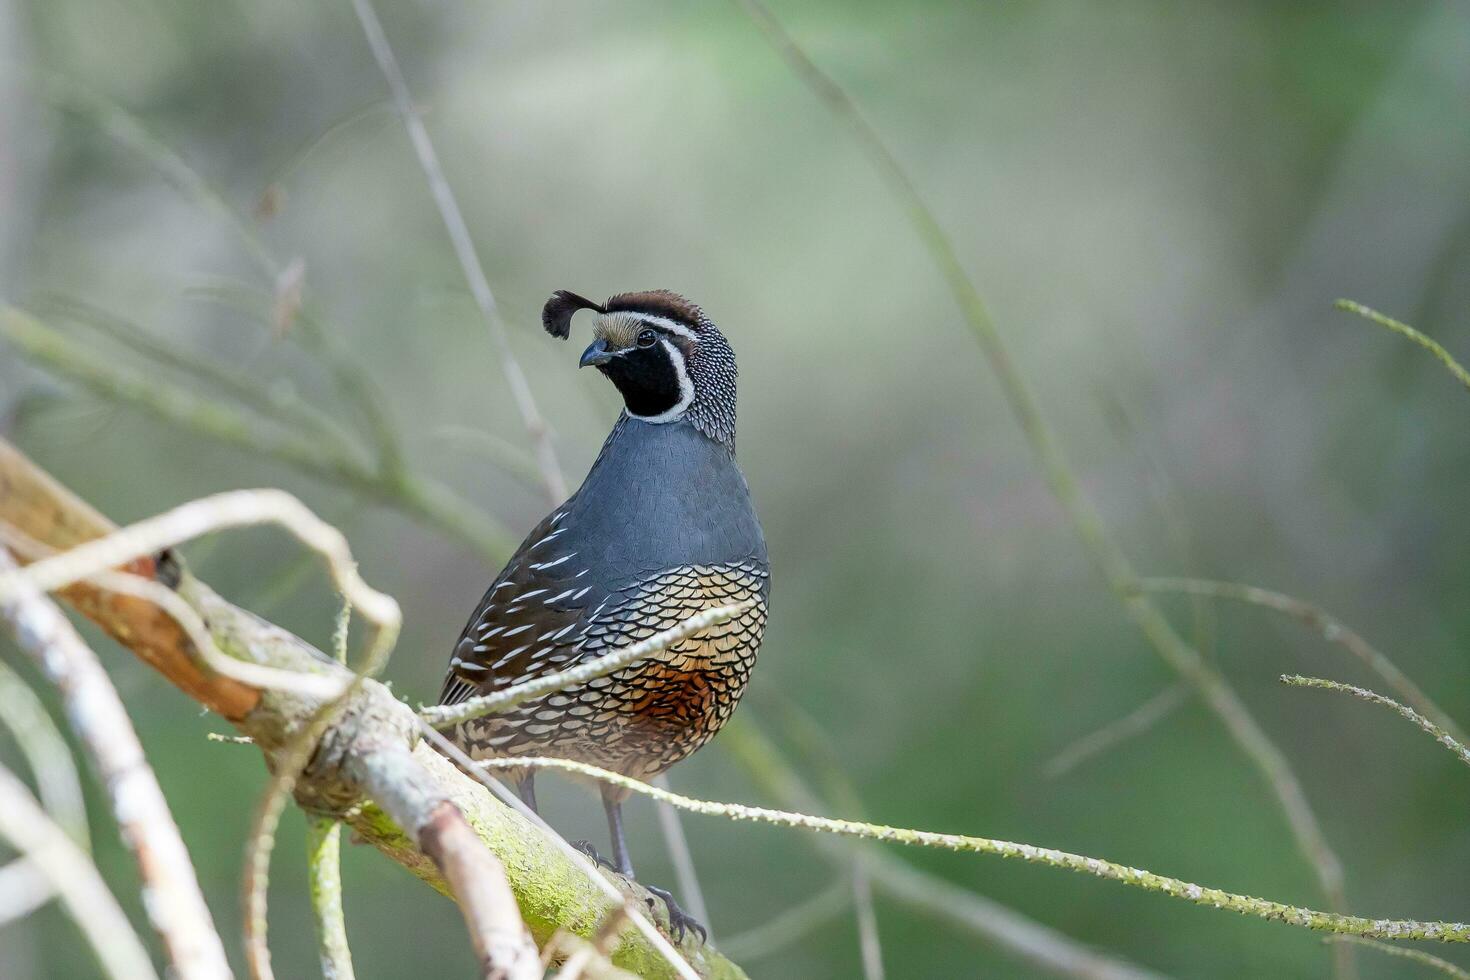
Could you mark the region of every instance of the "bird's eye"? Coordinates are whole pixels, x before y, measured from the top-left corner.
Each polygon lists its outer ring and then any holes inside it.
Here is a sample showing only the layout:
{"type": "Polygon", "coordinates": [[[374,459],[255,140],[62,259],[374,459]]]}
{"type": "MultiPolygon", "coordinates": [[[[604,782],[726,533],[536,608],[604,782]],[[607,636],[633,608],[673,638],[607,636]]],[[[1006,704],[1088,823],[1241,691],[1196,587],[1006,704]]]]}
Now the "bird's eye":
{"type": "Polygon", "coordinates": [[[648,348],[654,345],[657,339],[655,331],[648,329],[644,329],[638,334],[636,342],[638,347],[643,348],[648,348]]]}

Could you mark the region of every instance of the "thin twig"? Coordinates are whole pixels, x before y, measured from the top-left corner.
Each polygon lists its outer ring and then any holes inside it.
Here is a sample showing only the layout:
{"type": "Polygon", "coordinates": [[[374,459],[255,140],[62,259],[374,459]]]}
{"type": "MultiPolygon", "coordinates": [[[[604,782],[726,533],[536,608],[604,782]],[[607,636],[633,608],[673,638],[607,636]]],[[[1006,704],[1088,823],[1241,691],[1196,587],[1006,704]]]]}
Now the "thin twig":
{"type": "Polygon", "coordinates": [[[1346,299],[1338,299],[1334,305],[1337,309],[1356,314],[1376,324],[1403,336],[1427,350],[1446,367],[1461,385],[1470,390],[1470,374],[1442,345],[1410,326],[1357,302],[1346,299]]]}
{"type": "Polygon", "coordinates": [[[737,0],[768,42],[834,117],[850,131],[902,208],[950,290],[971,333],[985,356],[1052,492],[1070,518],[1088,554],[1121,605],[1164,661],[1195,687],[1208,707],[1221,719],[1228,733],[1265,777],[1284,812],[1298,848],[1315,873],[1330,908],[1341,911],[1346,904],[1341,863],[1327,841],[1297,777],[1287,761],[1228,683],[1181,637],[1153,601],[1138,591],[1136,572],[1076,478],[1024,376],[1014,362],[985,303],[936,216],[901,163],[841,86],[816,65],[760,0],[737,0]]]}
{"type": "Polygon", "coordinates": [[[571,760],[529,755],[478,760],[477,765],[491,770],[513,768],[553,769],[573,773],[655,799],[662,799],[682,809],[704,815],[822,832],[848,837],[1013,858],[1118,881],[1131,886],[1204,905],[1315,930],[1388,939],[1413,939],[1470,943],[1470,924],[1457,922],[1374,919],[1318,911],[1216,889],[1105,860],[1040,846],[972,836],[941,833],[814,816],[748,805],[700,800],[666,791],[615,772],[571,760]]]}
{"type": "Polygon", "coordinates": [[[1290,595],[1245,584],[1203,579],[1169,577],[1140,579],[1139,588],[1152,592],[1179,592],[1258,605],[1290,616],[1319,631],[1326,641],[1340,645],[1376,673],[1404,700],[1463,742],[1469,741],[1454,720],[1386,656],[1355,631],[1322,608],[1290,595]]]}
{"type": "MultiPolygon", "coordinates": [[[[55,105],[94,123],[100,131],[144,160],[170,185],[231,230],[243,246],[256,267],[273,285],[279,281],[285,266],[256,233],[250,222],[204,179],[189,163],[149,129],[144,121],[113,100],[59,73],[39,69],[43,95],[55,105]]],[[[376,444],[385,477],[399,469],[398,442],[382,409],[371,379],[351,360],[342,355],[335,333],[320,326],[307,310],[298,318],[305,330],[291,334],[306,337],[325,358],[333,383],[358,411],[376,444]]]]}
{"type": "Polygon", "coordinates": [[[149,765],[122,702],[97,659],[59,609],[17,566],[8,552],[0,548],[0,612],[13,626],[21,648],[34,658],[61,695],[69,723],[95,766],[123,839],[139,868],[144,905],[152,926],[164,943],[174,973],[185,980],[217,980],[231,976],[223,946],[212,922],[188,854],[164,796],[149,765]]]}
{"type": "Polygon", "coordinates": [[[567,497],[567,488],[559,466],[547,425],[540,413],[525,374],[511,348],[508,336],[467,226],[423,122],[418,115],[404,77],[384,31],[369,0],[351,0],[376,62],[388,85],[399,114],[402,119],[474,299],[487,324],[509,388],[533,444],[547,492],[554,507],[567,497]]]}
{"type": "Polygon", "coordinates": [[[223,393],[263,418],[279,425],[311,431],[318,437],[339,446],[350,444],[351,438],[332,417],[279,384],[267,386],[254,383],[233,364],[227,368],[205,357],[193,355],[175,341],[168,341],[154,335],[137,323],[79,299],[56,294],[44,294],[33,305],[42,310],[53,310],[69,319],[83,323],[129,348],[150,361],[176,371],[210,391],[223,393]]]}
{"type": "Polygon", "coordinates": [[[0,867],[0,929],[27,917],[56,896],[56,890],[48,877],[28,858],[17,858],[0,867]]]}
{"type": "Polygon", "coordinates": [[[1075,740],[1055,755],[1042,766],[1041,773],[1045,778],[1056,779],[1068,773],[1084,762],[1127,740],[1146,732],[1184,704],[1191,692],[1184,682],[1178,682],[1161,691],[1128,714],[1075,740]]]}
{"type": "Polygon", "coordinates": [[[884,980],[884,971],[879,933],[869,877],[860,854],[855,859],[851,885],[858,928],[861,959],[865,980],[884,980]]]}
{"type": "Polygon", "coordinates": [[[456,704],[422,707],[418,714],[433,728],[444,728],[495,713],[505,712],[528,701],[584,684],[622,669],[638,661],[654,655],[695,634],[733,619],[754,606],[753,599],[736,604],[708,608],[685,619],[677,625],[638,642],[619,648],[581,665],[537,678],[492,694],[475,697],[456,704]]]}
{"type": "Polygon", "coordinates": [[[557,980],[581,980],[584,974],[600,977],[612,976],[632,977],[611,964],[609,955],[627,916],[626,906],[612,909],[597,930],[590,942],[563,931],[556,936],[543,954],[543,961],[548,960],[547,953],[553,953],[562,948],[572,947],[572,952],[556,975],[557,980]]]}
{"type": "Polygon", "coordinates": [[[850,907],[855,897],[850,883],[845,878],[836,881],[827,887],[802,901],[771,916],[766,922],[723,940],[721,946],[727,955],[740,959],[760,959],[774,954],[800,941],[813,932],[833,921],[850,907]]]}
{"type": "MultiPolygon", "coordinates": [[[[142,599],[156,606],[171,618],[191,643],[189,654],[196,659],[202,669],[212,674],[223,676],[258,689],[292,691],[306,696],[332,697],[342,692],[343,683],[337,678],[281,670],[228,657],[219,650],[198,612],[171,589],[149,578],[110,569],[100,569],[77,579],[110,592],[142,599]]],[[[7,523],[0,522],[0,542],[24,559],[33,561],[56,554],[56,550],[40,543],[7,523]]]]}
{"type": "Polygon", "coordinates": [[[1467,765],[1470,765],[1470,749],[1442,728],[1412,709],[1389,698],[1367,689],[1331,680],[1299,675],[1281,675],[1281,681],[1289,686],[1330,690],[1349,694],[1358,698],[1390,708],[1430,735],[1467,765]]]}
{"type": "Polygon", "coordinates": [[[92,862],[45,813],[18,778],[0,766],[0,837],[26,857],[31,867],[44,874],[71,917],[88,940],[105,974],[113,980],[158,980],[145,948],[92,862]]]}
{"type": "Polygon", "coordinates": [[[33,586],[44,591],[53,591],[108,569],[173,548],[189,540],[224,529],[269,524],[278,524],[323,559],[337,588],[376,629],[365,659],[370,665],[380,659],[385,648],[390,648],[401,623],[401,613],[395,599],[370,587],[359,574],[346,539],[292,495],[277,489],[230,491],[200,498],[54,555],[36,561],[19,574],[33,586]]]}
{"type": "MultiPolygon", "coordinates": [[[[1160,974],[1103,951],[1093,949],[1000,903],[919,868],[874,844],[817,834],[807,838],[844,876],[850,872],[855,852],[863,855],[874,887],[886,897],[951,928],[980,939],[1020,959],[1043,973],[1083,980],[1160,980],[1160,974]]],[[[722,730],[721,745],[734,756],[757,786],[791,810],[820,811],[826,805],[808,788],[775,745],[754,726],[737,718],[722,730]]],[[[829,763],[824,787],[839,807],[862,817],[865,808],[845,774],[829,763]]],[[[794,712],[802,736],[825,760],[830,742],[817,724],[798,710],[794,712]]]]}
{"type": "Polygon", "coordinates": [[[483,458],[527,487],[541,489],[543,482],[541,473],[534,457],[508,440],[490,431],[463,425],[444,425],[435,428],[429,434],[430,438],[452,443],[455,448],[467,451],[483,458]]]}
{"type": "MultiPolygon", "coordinates": [[[[333,817],[307,815],[307,857],[308,883],[323,980],[356,980],[346,929],[340,861],[341,824],[333,817]]],[[[340,605],[332,636],[332,653],[337,662],[346,666],[352,606],[344,597],[340,605]]]]}
{"type": "Polygon", "coordinates": [[[329,817],[309,816],[307,820],[307,851],[308,885],[317,937],[320,963],[324,980],[354,980],[355,976],[345,926],[340,868],[340,823],[329,817]]]}
{"type": "Polygon", "coordinates": [[[0,723],[8,727],[33,776],[41,802],[58,825],[62,827],[83,852],[91,852],[89,828],[81,781],[66,740],[38,697],[19,675],[4,662],[0,660],[0,723]]]}
{"type": "Polygon", "coordinates": [[[1470,972],[1444,959],[1414,948],[1396,945],[1380,941],[1355,936],[1342,935],[1328,937],[1323,941],[1334,943],[1348,943],[1373,949],[1385,954],[1411,960],[1431,968],[1459,980],[1470,980],[1470,972]]]}
{"type": "Polygon", "coordinates": [[[471,543],[486,557],[507,555],[515,544],[503,528],[442,485],[410,474],[386,475],[383,470],[362,458],[360,452],[288,432],[265,433],[253,420],[232,408],[157,377],[133,371],[66,338],[34,318],[13,307],[0,307],[0,333],[30,357],[106,398],[136,406],[168,422],[220,442],[273,458],[311,475],[348,488],[448,530],[471,543]]]}

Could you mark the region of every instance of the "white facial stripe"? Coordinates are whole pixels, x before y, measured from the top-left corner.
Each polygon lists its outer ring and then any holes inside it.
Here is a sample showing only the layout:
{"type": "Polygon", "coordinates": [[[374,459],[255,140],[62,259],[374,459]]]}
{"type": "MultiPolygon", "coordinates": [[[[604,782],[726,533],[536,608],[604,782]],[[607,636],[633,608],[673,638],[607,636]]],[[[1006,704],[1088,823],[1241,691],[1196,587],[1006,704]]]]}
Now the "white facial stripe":
{"type": "Polygon", "coordinates": [[[688,375],[682,353],[666,338],[659,338],[659,342],[667,352],[676,372],[681,394],[679,401],[668,410],[655,416],[642,416],[629,412],[630,416],[650,423],[659,424],[670,422],[680,417],[691,404],[695,396],[694,386],[688,375]]]}
{"type": "Polygon", "coordinates": [[[636,314],[639,319],[647,323],[669,332],[683,337],[689,340],[697,342],[699,338],[689,327],[672,319],[646,314],[636,314]]]}

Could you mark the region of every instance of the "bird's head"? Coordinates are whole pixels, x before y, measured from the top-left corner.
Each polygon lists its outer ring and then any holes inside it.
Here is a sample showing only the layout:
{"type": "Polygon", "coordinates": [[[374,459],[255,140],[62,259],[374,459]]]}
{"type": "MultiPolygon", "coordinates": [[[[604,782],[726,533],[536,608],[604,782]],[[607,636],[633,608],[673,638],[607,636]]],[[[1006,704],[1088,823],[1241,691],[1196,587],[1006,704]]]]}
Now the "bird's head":
{"type": "Polygon", "coordinates": [[[622,395],[628,415],[652,423],[665,423],[687,418],[709,437],[733,446],[735,424],[736,370],[734,354],[724,336],[698,306],[674,293],[664,290],[619,294],[600,305],[562,289],[549,299],[543,310],[543,325],[552,336],[568,338],[572,318],[578,310],[587,309],[597,314],[593,324],[594,340],[581,355],[580,366],[593,366],[612,381],[622,395]]]}

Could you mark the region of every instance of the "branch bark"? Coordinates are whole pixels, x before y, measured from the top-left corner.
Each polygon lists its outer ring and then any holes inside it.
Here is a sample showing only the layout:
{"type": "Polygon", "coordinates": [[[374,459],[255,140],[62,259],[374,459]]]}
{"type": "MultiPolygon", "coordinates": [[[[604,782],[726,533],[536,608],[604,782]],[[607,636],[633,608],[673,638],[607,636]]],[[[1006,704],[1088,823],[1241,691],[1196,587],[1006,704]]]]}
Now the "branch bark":
{"type": "MultiPolygon", "coordinates": [[[[618,905],[539,831],[416,737],[417,717],[381,684],[366,679],[329,730],[296,788],[296,800],[307,810],[341,816],[358,835],[442,893],[458,898],[471,926],[471,938],[481,956],[503,950],[514,928],[503,916],[516,910],[536,941],[544,944],[559,929],[590,938],[618,905]],[[487,878],[492,872],[510,887],[497,895],[487,878]]],[[[323,701],[295,690],[259,690],[204,671],[178,625],[147,602],[114,595],[85,580],[62,590],[68,601],[191,696],[224,716],[261,748],[272,766],[295,733],[313,717],[323,701]]],[[[111,532],[113,525],[0,439],[0,519],[50,547],[67,548],[111,532]]],[[[185,571],[176,589],[209,626],[216,647],[227,656],[280,669],[350,679],[352,673],[303,640],[229,603],[185,571]]],[[[624,928],[612,953],[613,963],[647,978],[672,977],[673,969],[646,938],[624,928]]],[[[680,951],[703,977],[741,978],[745,973],[711,947],[697,948],[691,940],[680,951]]]]}
{"type": "Polygon", "coordinates": [[[35,659],[60,692],[67,717],[94,766],[106,792],[123,839],[138,865],[143,885],[143,903],[153,927],[164,943],[172,969],[183,980],[218,980],[232,976],[223,947],[202,896],[190,857],[119,696],[97,659],[54,603],[18,574],[18,567],[8,552],[0,548],[0,614],[12,624],[21,648],[35,659]]]}

